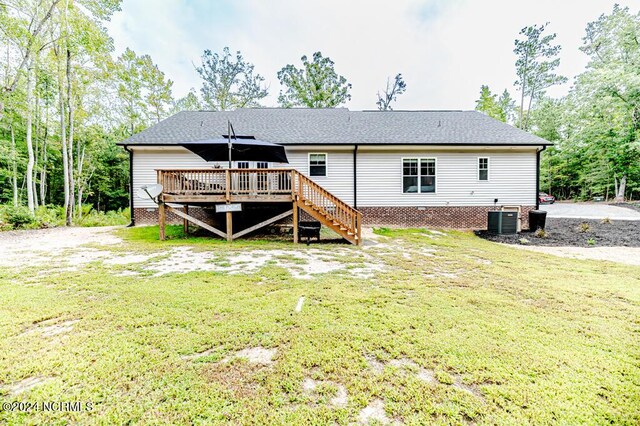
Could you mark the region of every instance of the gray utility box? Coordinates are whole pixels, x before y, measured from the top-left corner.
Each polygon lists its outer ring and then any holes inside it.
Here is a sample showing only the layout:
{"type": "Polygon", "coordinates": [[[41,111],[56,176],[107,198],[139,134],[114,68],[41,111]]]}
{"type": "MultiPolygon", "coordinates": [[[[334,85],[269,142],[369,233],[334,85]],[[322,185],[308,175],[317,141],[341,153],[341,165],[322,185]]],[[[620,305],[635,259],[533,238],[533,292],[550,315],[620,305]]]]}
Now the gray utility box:
{"type": "Polygon", "coordinates": [[[518,229],[518,211],[488,211],[488,232],[496,234],[516,234],[518,229]]]}

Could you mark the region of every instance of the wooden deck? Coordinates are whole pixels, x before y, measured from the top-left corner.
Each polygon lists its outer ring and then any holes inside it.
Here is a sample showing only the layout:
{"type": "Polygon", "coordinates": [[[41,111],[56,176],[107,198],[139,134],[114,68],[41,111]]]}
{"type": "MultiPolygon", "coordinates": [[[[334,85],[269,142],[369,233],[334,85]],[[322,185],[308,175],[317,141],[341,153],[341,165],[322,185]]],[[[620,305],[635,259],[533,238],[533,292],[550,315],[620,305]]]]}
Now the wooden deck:
{"type": "Polygon", "coordinates": [[[190,216],[185,212],[176,213],[176,209],[166,206],[166,203],[189,205],[203,205],[241,203],[292,203],[292,210],[288,213],[294,215],[294,242],[298,242],[297,222],[299,209],[303,210],[326,226],[332,229],[353,244],[361,244],[361,214],[353,208],[304,175],[293,169],[211,169],[165,169],[157,170],[157,182],[163,186],[163,193],[159,196],[160,210],[159,214],[161,239],[164,239],[165,207],[170,209],[185,220],[194,223],[230,241],[242,235],[286,217],[281,214],[276,217],[267,219],[259,224],[233,234],[232,229],[232,213],[226,213],[227,225],[226,233],[214,228],[190,216]]]}

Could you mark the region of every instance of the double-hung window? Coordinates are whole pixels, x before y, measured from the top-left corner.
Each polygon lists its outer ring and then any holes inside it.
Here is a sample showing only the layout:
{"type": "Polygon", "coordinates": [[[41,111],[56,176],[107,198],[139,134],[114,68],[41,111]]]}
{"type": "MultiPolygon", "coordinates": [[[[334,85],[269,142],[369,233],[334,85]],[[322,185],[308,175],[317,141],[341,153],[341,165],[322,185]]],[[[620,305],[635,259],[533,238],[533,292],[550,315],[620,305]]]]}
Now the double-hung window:
{"type": "Polygon", "coordinates": [[[309,176],[327,176],[327,153],[309,153],[309,176]]]}
{"type": "Polygon", "coordinates": [[[488,181],[489,179],[489,158],[485,157],[482,157],[478,158],[478,180],[481,181],[488,181]]]}
{"type": "Polygon", "coordinates": [[[409,159],[403,159],[402,174],[403,172],[403,193],[434,193],[436,189],[436,162],[435,158],[407,158],[409,159]]]}

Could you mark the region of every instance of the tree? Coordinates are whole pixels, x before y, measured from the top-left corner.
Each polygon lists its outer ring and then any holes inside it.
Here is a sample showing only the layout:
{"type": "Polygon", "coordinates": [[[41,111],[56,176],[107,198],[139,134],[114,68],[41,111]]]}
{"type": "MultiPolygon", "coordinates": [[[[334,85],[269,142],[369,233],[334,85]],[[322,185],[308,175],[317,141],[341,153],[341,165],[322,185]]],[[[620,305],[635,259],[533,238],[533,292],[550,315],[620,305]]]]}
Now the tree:
{"type": "Polygon", "coordinates": [[[191,88],[189,92],[186,96],[175,101],[172,110],[172,114],[174,114],[183,111],[197,111],[202,110],[202,106],[200,101],[194,88],[191,88]]]}
{"type": "Polygon", "coordinates": [[[586,71],[577,77],[575,86],[571,94],[580,110],[582,129],[578,137],[591,141],[608,161],[613,177],[616,201],[624,201],[630,177],[637,181],[640,177],[640,71],[640,13],[631,14],[628,8],[622,8],[616,5],[610,15],[602,15],[595,21],[588,24],[581,50],[590,57],[586,71]]]}
{"type": "Polygon", "coordinates": [[[337,74],[334,68],[334,63],[330,58],[322,56],[321,52],[314,52],[312,61],[309,61],[306,55],[301,57],[303,68],[297,68],[291,64],[286,65],[277,74],[280,84],[286,87],[286,91],[280,91],[278,101],[280,105],[287,108],[297,106],[302,106],[312,108],[332,108],[340,105],[351,99],[349,92],[352,86],[343,76],[337,74]]]}
{"type": "Polygon", "coordinates": [[[202,57],[202,65],[196,69],[203,81],[203,85],[201,89],[203,100],[207,107],[216,111],[223,111],[246,107],[258,106],[260,100],[267,96],[268,92],[262,85],[264,78],[258,74],[254,74],[254,65],[244,60],[240,50],[236,52],[235,61],[228,47],[224,47],[222,55],[205,50],[202,57]]]}
{"type": "Polygon", "coordinates": [[[401,74],[399,72],[395,77],[392,85],[388,77],[385,89],[382,96],[378,91],[377,96],[378,99],[376,103],[380,111],[392,110],[391,105],[390,107],[391,102],[395,102],[397,97],[402,94],[406,91],[406,84],[403,79],[401,74]]]}
{"type": "Polygon", "coordinates": [[[497,104],[500,110],[500,115],[499,119],[504,122],[509,123],[513,122],[513,118],[515,107],[515,102],[506,88],[498,99],[497,104]]]}
{"type": "Polygon", "coordinates": [[[13,73],[13,77],[9,78],[0,98],[0,116],[2,118],[6,96],[15,91],[23,72],[32,59],[35,50],[39,49],[38,42],[48,23],[52,17],[55,9],[61,0],[38,1],[34,0],[23,1],[19,0],[8,0],[0,4],[0,26],[8,37],[20,47],[20,62],[13,73]],[[7,12],[10,8],[12,13],[7,12]]]}
{"type": "Polygon", "coordinates": [[[561,62],[558,56],[561,46],[552,44],[556,37],[556,33],[544,35],[548,22],[543,25],[536,25],[523,28],[518,35],[524,38],[515,40],[514,53],[518,56],[515,64],[518,79],[514,84],[520,88],[521,95],[518,122],[520,129],[528,129],[529,123],[529,113],[535,100],[542,96],[549,87],[566,82],[568,78],[558,75],[554,72],[561,62]],[[528,99],[528,104],[525,116],[525,99],[528,99]]]}
{"type": "Polygon", "coordinates": [[[476,110],[503,122],[508,122],[511,120],[514,103],[508,91],[505,89],[499,98],[491,92],[490,88],[486,85],[482,85],[480,91],[480,96],[476,103],[476,110]]]}
{"type": "Polygon", "coordinates": [[[151,119],[157,122],[167,117],[169,108],[173,103],[172,91],[173,81],[165,78],[165,74],[154,64],[149,55],[143,56],[143,67],[141,75],[147,92],[145,100],[149,108],[151,119]]]}

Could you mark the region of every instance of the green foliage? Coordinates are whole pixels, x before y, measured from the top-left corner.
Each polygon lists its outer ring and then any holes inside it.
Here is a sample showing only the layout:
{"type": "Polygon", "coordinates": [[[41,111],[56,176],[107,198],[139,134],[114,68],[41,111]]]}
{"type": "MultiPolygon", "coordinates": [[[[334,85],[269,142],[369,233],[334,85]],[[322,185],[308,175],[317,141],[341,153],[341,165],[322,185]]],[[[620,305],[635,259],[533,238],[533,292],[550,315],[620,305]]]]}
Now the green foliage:
{"type": "Polygon", "coordinates": [[[181,98],[177,99],[174,103],[172,110],[172,114],[174,114],[183,111],[198,111],[203,109],[200,100],[197,95],[196,91],[192,88],[187,95],[181,98]]]}
{"type": "Polygon", "coordinates": [[[540,136],[557,144],[544,153],[541,166],[541,184],[543,189],[561,198],[590,199],[595,196],[602,196],[612,200],[617,195],[619,199],[637,197],[640,191],[640,69],[637,65],[640,61],[640,47],[636,40],[640,39],[640,14],[631,14],[629,9],[615,6],[611,14],[602,16],[587,26],[582,51],[591,57],[586,70],[576,78],[575,84],[568,96],[560,100],[542,99],[531,114],[532,130],[540,136]]]}
{"type": "MultiPolygon", "coordinates": [[[[32,216],[27,208],[23,206],[14,207],[11,205],[0,205],[0,230],[48,228],[51,227],[64,226],[65,220],[65,216],[64,207],[55,205],[39,206],[35,211],[35,216],[32,216]]],[[[95,210],[92,205],[82,205],[83,214],[77,224],[80,226],[108,226],[125,225],[130,222],[130,212],[129,208],[107,211],[107,212],[95,210]]]]}
{"type": "MultiPolygon", "coordinates": [[[[216,111],[223,111],[246,107],[259,106],[259,101],[268,95],[267,89],[262,86],[265,78],[258,74],[254,74],[254,65],[249,62],[245,61],[241,53],[237,50],[234,61],[229,48],[225,47],[222,54],[213,53],[208,49],[204,51],[202,58],[202,65],[196,69],[203,81],[201,91],[204,103],[209,108],[216,111]]],[[[193,103],[193,98],[187,101],[193,103]]]]}
{"type": "Polygon", "coordinates": [[[349,92],[352,86],[347,81],[345,77],[338,75],[334,68],[334,63],[330,58],[322,56],[321,52],[314,52],[312,61],[309,61],[306,55],[301,57],[303,68],[298,68],[291,64],[287,65],[280,70],[277,75],[280,82],[286,89],[280,92],[278,100],[281,106],[288,108],[296,106],[301,106],[311,108],[331,108],[339,106],[352,98],[349,92]]]}
{"type": "Polygon", "coordinates": [[[529,26],[522,29],[519,34],[521,38],[515,40],[514,54],[518,57],[515,64],[518,77],[515,84],[521,90],[521,100],[520,111],[518,119],[520,128],[529,129],[529,113],[525,114],[525,99],[528,98],[527,112],[531,110],[533,103],[544,94],[549,87],[566,82],[567,78],[556,74],[555,70],[560,64],[559,54],[561,46],[552,44],[556,37],[556,33],[544,35],[547,24],[529,26]]]}
{"type": "Polygon", "coordinates": [[[22,228],[27,228],[38,222],[25,206],[19,206],[15,207],[10,205],[6,206],[0,206],[0,224],[4,223],[9,224],[13,229],[22,228]]]}
{"type": "Polygon", "coordinates": [[[493,94],[487,85],[482,85],[479,98],[476,102],[476,110],[482,112],[487,115],[503,122],[510,122],[513,115],[514,102],[506,88],[498,99],[497,94],[493,94]]]}

